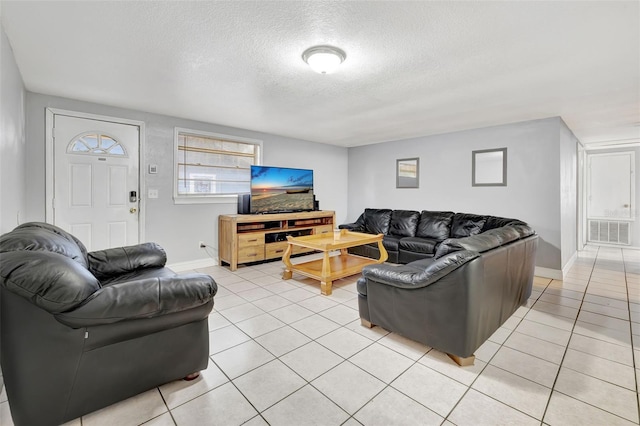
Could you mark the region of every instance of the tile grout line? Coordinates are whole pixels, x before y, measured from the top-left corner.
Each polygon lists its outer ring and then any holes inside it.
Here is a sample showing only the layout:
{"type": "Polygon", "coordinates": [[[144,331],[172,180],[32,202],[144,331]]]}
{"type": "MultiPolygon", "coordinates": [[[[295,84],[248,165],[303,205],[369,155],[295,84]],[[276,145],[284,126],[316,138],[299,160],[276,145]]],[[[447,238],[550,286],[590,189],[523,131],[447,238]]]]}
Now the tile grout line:
{"type": "Polygon", "coordinates": [[[547,414],[552,397],[555,390],[559,375],[563,367],[564,360],[565,358],[574,333],[576,323],[577,323],[585,296],[589,287],[589,283],[595,267],[599,253],[599,247],[595,254],[593,263],[591,265],[591,270],[589,274],[589,281],[586,286],[581,300],[580,306],[572,327],[569,338],[565,347],[556,376],[551,387],[551,391],[544,410],[541,421],[543,422],[547,414]]]}
{"type": "MultiPolygon", "coordinates": [[[[449,421],[453,423],[448,417],[453,413],[460,403],[472,388],[473,385],[490,364],[491,361],[504,345],[504,344],[515,331],[517,325],[508,335],[502,343],[500,343],[500,347],[495,352],[487,361],[483,368],[467,387],[467,388],[463,394],[449,412],[445,418],[445,421],[449,421]]],[[[539,420],[529,414],[524,412],[519,409],[499,400],[476,389],[473,390],[495,401],[536,420],[539,420]]],[[[548,287],[552,281],[550,278],[549,281],[545,287],[545,289],[541,291],[539,296],[535,299],[534,306],[540,297],[548,287]]],[[[506,371],[511,374],[521,377],[509,371],[502,369],[499,367],[492,365],[492,367],[497,368],[503,371],[506,371]]],[[[523,315],[518,323],[518,326],[524,318],[523,315]]],[[[525,378],[523,379],[531,381],[530,379],[525,378]]],[[[533,308],[527,308],[530,310],[533,308]]]]}
{"type": "MultiPolygon", "coordinates": [[[[156,387],[156,388],[162,399],[174,425],[174,426],[178,425],[169,406],[168,405],[166,400],[160,389],[160,387],[156,387]]],[[[159,417],[165,413],[163,413],[146,421],[142,424],[146,423],[150,422],[150,421],[159,417]]]]}
{"type": "Polygon", "coordinates": [[[626,289],[627,291],[627,305],[629,316],[630,337],[631,341],[632,360],[633,366],[634,377],[636,386],[636,404],[637,410],[636,414],[640,415],[640,398],[638,398],[638,375],[636,372],[636,359],[634,345],[634,337],[631,318],[631,311],[628,280],[627,278],[626,265],[625,259],[624,250],[621,249],[622,262],[626,289]]]}
{"type": "MultiPolygon", "coordinates": [[[[324,334],[306,343],[298,348],[292,350],[286,353],[291,352],[307,345],[314,342],[320,345],[324,348],[334,353],[339,357],[343,358],[342,362],[331,368],[317,377],[312,380],[313,381],[322,376],[326,374],[340,365],[344,364],[345,362],[349,362],[349,363],[365,373],[370,375],[385,384],[385,385],[380,391],[375,394],[352,415],[339,405],[332,399],[315,386],[313,385],[311,381],[308,381],[288,366],[285,362],[280,360],[280,357],[275,357],[281,362],[296,374],[302,378],[306,383],[306,385],[310,385],[312,387],[321,394],[347,414],[349,416],[345,422],[352,418],[357,421],[354,416],[363,408],[377,396],[381,393],[386,389],[390,387],[397,391],[426,409],[432,412],[441,417],[440,415],[413,398],[413,397],[407,395],[390,385],[394,381],[412,367],[419,362],[419,358],[420,360],[425,354],[430,352],[434,348],[431,348],[423,354],[416,360],[404,370],[400,373],[389,383],[384,382],[384,381],[365,370],[364,370],[359,366],[350,362],[349,361],[349,357],[350,358],[370,347],[374,344],[378,342],[387,335],[392,334],[388,332],[385,336],[380,337],[376,340],[371,340],[371,343],[366,346],[358,351],[354,354],[347,358],[342,357],[341,355],[336,353],[332,350],[323,345],[316,340],[336,331],[341,328],[345,328],[349,331],[353,331],[351,329],[347,328],[347,324],[349,324],[352,322],[347,322],[349,323],[343,325],[336,323],[339,327],[324,334]]],[[[297,392],[300,388],[294,391],[273,404],[264,410],[263,412],[277,404],[288,397],[292,395],[297,392]]],[[[398,354],[406,357],[405,355],[399,352],[394,349],[382,344],[380,345],[398,354]]],[[[240,377],[253,371],[262,366],[260,366],[253,369],[242,374],[240,377]]],[[[317,312],[313,313],[317,314],[332,308],[328,308],[317,312]]],[[[346,302],[335,305],[337,306],[342,305],[346,306],[346,302]]],[[[289,324],[285,324],[299,332],[301,331],[297,330],[289,324]]],[[[300,321],[308,317],[300,318],[299,322],[300,321]]],[[[292,304],[298,304],[298,302],[292,302],[292,304]]],[[[259,345],[262,346],[259,342],[255,342],[259,345]]],[[[323,317],[328,319],[332,321],[331,319],[323,316],[323,317]]],[[[266,350],[271,353],[268,349],[263,347],[266,350]]],[[[307,338],[311,338],[309,336],[305,335],[307,338]]],[[[441,373],[436,371],[436,373],[441,374],[441,373]]],[[[448,376],[444,375],[443,376],[448,378],[448,376]]],[[[241,393],[243,392],[238,389],[241,393]]],[[[365,335],[364,337],[368,339],[365,335]]],[[[283,354],[282,356],[287,354],[283,354]]],[[[253,302],[248,302],[251,303],[253,302]]],[[[282,328],[284,327],[279,327],[282,328]]],[[[264,333],[267,334],[269,333],[264,333]]],[[[242,342],[245,343],[247,342],[242,342]]],[[[264,365],[267,363],[263,364],[264,365]]]]}
{"type": "MultiPolygon", "coordinates": [[[[312,387],[321,394],[343,411],[348,415],[347,421],[354,416],[350,414],[334,401],[314,386],[311,382],[307,380],[294,370],[285,362],[280,359],[281,357],[285,355],[309,344],[313,342],[330,351],[334,353],[341,358],[342,358],[342,362],[331,368],[319,376],[314,378],[312,381],[315,380],[325,374],[342,364],[348,360],[325,346],[321,343],[316,341],[316,340],[329,334],[341,328],[345,328],[347,331],[353,331],[346,327],[351,321],[346,324],[342,325],[335,322],[328,318],[323,316],[325,318],[333,322],[339,326],[337,328],[321,335],[314,339],[291,326],[291,324],[284,324],[283,326],[263,334],[264,335],[282,328],[286,326],[290,327],[295,330],[312,340],[279,356],[277,356],[268,349],[258,342],[253,337],[246,335],[265,350],[275,357],[274,359],[267,362],[244,373],[232,380],[218,365],[213,359],[213,355],[209,355],[211,360],[225,375],[229,380],[231,382],[236,379],[250,373],[267,364],[276,360],[280,361],[284,365],[295,374],[302,379],[306,383],[301,387],[296,389],[260,412],[257,408],[249,401],[252,406],[266,422],[266,420],[262,415],[262,413],[279,403],[304,387],[308,385],[312,387]]],[[[319,313],[343,304],[340,303],[335,306],[314,313],[293,323],[303,320],[319,313]]],[[[359,350],[356,354],[364,350],[372,345],[378,341],[369,339],[365,336],[362,337],[372,341],[367,346],[359,350]]],[[[248,399],[237,386],[233,383],[237,390],[242,394],[244,398],[248,400],[248,399]]],[[[351,363],[353,365],[363,371],[367,374],[371,375],[372,374],[360,368],[360,367],[351,363]]],[[[298,302],[292,302],[289,306],[298,304],[298,302]]],[[[247,342],[246,341],[234,346],[235,347],[247,342]]],[[[232,348],[229,348],[219,352],[220,353],[232,348]]],[[[380,379],[372,375],[375,379],[381,380],[380,379]]],[[[232,322],[231,325],[235,325],[232,322]]],[[[347,307],[349,306],[343,305],[347,307]]]]}
{"type": "MultiPolygon", "coordinates": [[[[555,381],[553,387],[554,385],[553,391],[558,392],[568,397],[607,413],[616,417],[629,421],[628,419],[610,411],[603,408],[584,401],[578,399],[572,396],[560,391],[555,390],[555,381]]],[[[608,383],[624,390],[631,391],[631,390],[620,385],[585,373],[578,372],[592,378],[608,383]]],[[[597,263],[597,259],[599,255],[599,247],[598,251],[595,257],[595,261],[594,261],[592,269],[592,273],[597,269],[596,267],[597,263]]],[[[588,283],[585,289],[584,297],[586,297],[589,284],[588,283]]],[[[611,343],[600,339],[594,338],[596,340],[602,341],[606,343],[611,343]]],[[[568,367],[564,367],[573,371],[578,371],[568,367]]],[[[569,346],[567,345],[565,352],[569,349],[569,346]]],[[[571,337],[573,336],[574,332],[571,332],[571,337]]],[[[624,262],[623,258],[623,267],[625,267],[624,262]]],[[[637,390],[636,393],[636,402],[637,400],[637,390]]],[[[608,329],[611,328],[601,326],[608,329]]],[[[633,347],[631,347],[632,353],[633,351],[633,347]]],[[[562,360],[564,362],[564,355],[562,360]]],[[[624,345],[618,345],[622,347],[624,345]]],[[[545,410],[545,416],[546,414],[546,408],[545,410]]],[[[548,403],[547,408],[548,410],[548,403]]],[[[582,309],[579,310],[582,311],[582,309]]],[[[577,324],[577,318],[576,321],[577,324]]],[[[557,376],[556,379],[557,382],[557,376]]]]}

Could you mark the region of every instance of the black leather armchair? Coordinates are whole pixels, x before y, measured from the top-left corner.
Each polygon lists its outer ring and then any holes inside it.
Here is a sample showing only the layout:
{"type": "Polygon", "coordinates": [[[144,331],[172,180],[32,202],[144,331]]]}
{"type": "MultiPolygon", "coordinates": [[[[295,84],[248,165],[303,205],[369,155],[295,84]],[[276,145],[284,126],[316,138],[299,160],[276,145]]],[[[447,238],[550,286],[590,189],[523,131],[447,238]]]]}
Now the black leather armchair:
{"type": "Polygon", "coordinates": [[[3,375],[13,420],[18,425],[60,424],[162,384],[206,368],[209,350],[207,317],[212,309],[217,286],[211,276],[200,274],[177,275],[165,267],[166,254],[158,244],[149,243],[88,253],[82,243],[70,234],[52,225],[41,223],[27,223],[0,237],[0,352],[3,375]]]}

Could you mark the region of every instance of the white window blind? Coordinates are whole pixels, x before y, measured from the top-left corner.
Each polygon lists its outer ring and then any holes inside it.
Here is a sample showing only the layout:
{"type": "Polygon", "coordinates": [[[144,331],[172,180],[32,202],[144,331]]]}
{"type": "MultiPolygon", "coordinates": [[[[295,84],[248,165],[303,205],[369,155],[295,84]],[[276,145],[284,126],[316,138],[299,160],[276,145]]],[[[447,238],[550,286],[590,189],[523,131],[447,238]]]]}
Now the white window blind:
{"type": "Polygon", "coordinates": [[[185,198],[192,197],[210,197],[250,192],[250,165],[259,164],[260,152],[260,141],[236,138],[229,136],[206,133],[182,129],[176,129],[176,196],[185,198]]]}

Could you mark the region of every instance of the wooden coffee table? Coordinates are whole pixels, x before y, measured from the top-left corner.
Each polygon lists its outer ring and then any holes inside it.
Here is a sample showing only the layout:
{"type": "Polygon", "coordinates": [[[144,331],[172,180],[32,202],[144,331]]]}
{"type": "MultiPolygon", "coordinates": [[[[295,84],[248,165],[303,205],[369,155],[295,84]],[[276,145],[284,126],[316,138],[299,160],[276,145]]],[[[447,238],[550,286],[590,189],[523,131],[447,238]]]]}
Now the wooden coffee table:
{"type": "Polygon", "coordinates": [[[288,245],[282,259],[286,267],[283,276],[284,280],[290,279],[294,271],[306,276],[319,280],[321,285],[321,294],[326,295],[332,295],[332,282],[337,279],[360,273],[365,265],[384,263],[388,259],[388,254],[382,243],[383,235],[379,234],[375,235],[348,231],[343,229],[339,232],[297,237],[287,236],[288,245]],[[291,264],[290,257],[294,246],[309,248],[323,252],[323,258],[297,264],[291,264]],[[377,242],[381,257],[377,260],[348,254],[347,248],[363,245],[377,242]],[[336,256],[330,256],[330,251],[340,250],[340,254],[336,256]]]}

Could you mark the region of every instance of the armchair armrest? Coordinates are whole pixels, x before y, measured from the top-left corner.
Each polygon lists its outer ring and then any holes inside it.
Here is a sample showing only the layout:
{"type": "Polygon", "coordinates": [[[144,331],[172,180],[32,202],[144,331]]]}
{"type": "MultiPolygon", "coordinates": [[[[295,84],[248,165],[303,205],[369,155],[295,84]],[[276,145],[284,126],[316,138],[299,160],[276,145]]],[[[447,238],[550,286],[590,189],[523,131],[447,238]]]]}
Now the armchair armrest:
{"type": "Polygon", "coordinates": [[[167,258],[166,253],[162,247],[155,243],[144,243],[131,246],[107,249],[88,253],[89,269],[98,279],[102,279],[134,271],[138,269],[153,267],[163,267],[166,263],[167,258]]]}
{"type": "Polygon", "coordinates": [[[210,276],[202,274],[190,274],[178,276],[149,278],[125,282],[105,287],[97,291],[76,309],[54,315],[58,321],[73,328],[87,327],[113,323],[126,320],[145,318],[151,318],[194,308],[207,303],[212,300],[217,290],[217,286],[214,280],[210,276]]]}
{"type": "Polygon", "coordinates": [[[361,274],[369,281],[370,280],[396,287],[409,289],[425,287],[432,284],[464,264],[481,256],[476,252],[465,250],[448,254],[422,267],[423,261],[413,262],[407,265],[395,266],[387,264],[380,264],[365,266],[361,274]]]}

